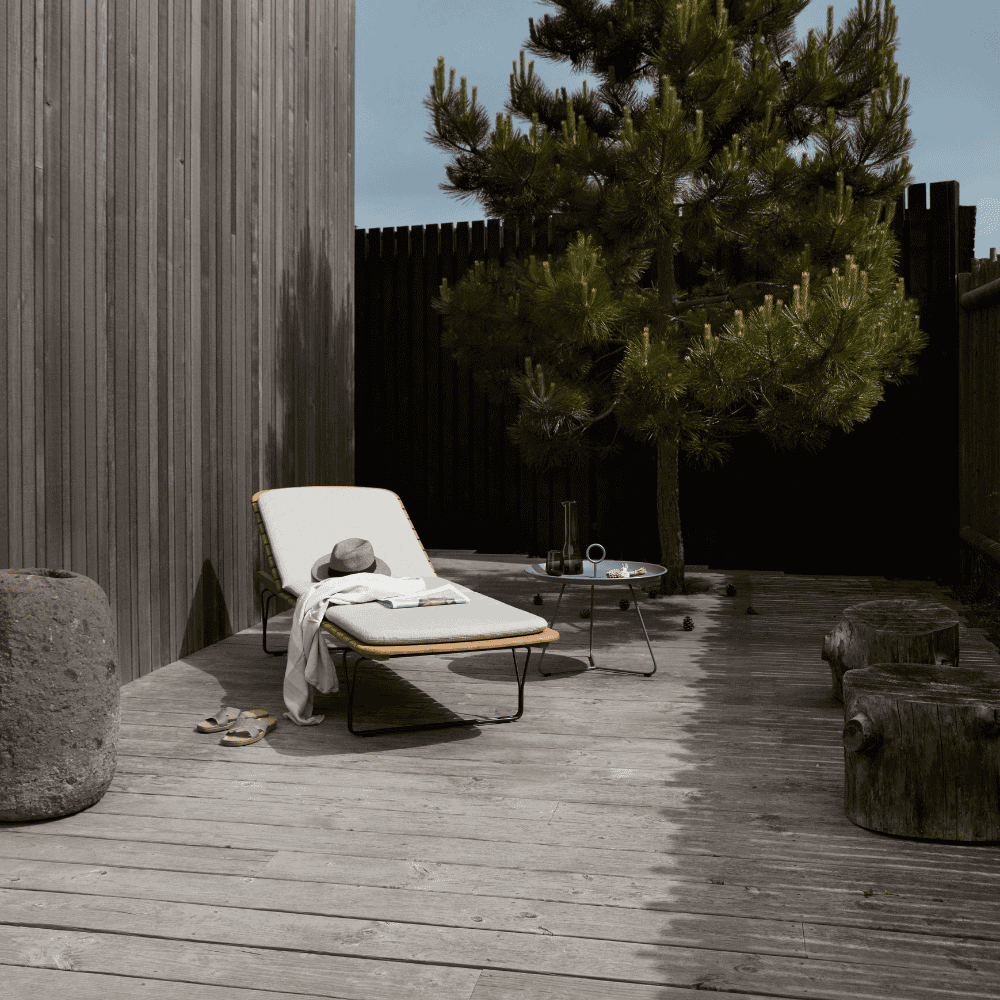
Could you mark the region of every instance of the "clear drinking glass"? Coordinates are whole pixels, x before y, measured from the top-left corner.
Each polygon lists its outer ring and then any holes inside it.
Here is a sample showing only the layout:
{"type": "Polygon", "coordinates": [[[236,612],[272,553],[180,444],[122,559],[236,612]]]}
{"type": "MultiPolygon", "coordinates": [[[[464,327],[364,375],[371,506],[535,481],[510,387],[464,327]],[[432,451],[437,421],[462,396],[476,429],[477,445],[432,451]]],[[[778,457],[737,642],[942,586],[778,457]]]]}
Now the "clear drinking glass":
{"type": "Polygon", "coordinates": [[[547,551],[546,569],[546,573],[551,576],[561,576],[563,573],[563,559],[562,550],[558,549],[552,549],[547,551]]]}

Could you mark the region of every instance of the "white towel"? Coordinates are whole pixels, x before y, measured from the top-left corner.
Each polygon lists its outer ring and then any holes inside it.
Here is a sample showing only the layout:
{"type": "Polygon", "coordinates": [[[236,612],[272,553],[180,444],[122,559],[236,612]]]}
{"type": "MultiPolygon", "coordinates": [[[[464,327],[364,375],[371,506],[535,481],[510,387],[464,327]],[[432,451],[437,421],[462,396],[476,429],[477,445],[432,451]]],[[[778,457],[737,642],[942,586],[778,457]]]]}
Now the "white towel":
{"type": "Polygon", "coordinates": [[[421,578],[395,578],[375,573],[358,573],[323,580],[314,584],[296,600],[289,640],[287,665],[283,691],[286,708],[285,717],[298,725],[318,725],[325,719],[323,715],[312,715],[313,688],[324,694],[339,691],[336,670],[320,627],[330,603],[342,604],[361,603],[396,597],[409,597],[426,590],[421,578]]]}

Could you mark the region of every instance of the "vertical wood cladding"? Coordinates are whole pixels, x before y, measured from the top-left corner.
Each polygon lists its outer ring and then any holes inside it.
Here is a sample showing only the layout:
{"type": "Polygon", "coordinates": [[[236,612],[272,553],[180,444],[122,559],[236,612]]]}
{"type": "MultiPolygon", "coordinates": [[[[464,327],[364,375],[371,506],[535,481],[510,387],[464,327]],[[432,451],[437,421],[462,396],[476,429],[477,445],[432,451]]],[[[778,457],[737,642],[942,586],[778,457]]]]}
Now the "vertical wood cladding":
{"type": "Polygon", "coordinates": [[[253,574],[261,556],[249,498],[260,488],[354,482],[354,262],[353,217],[354,0],[7,0],[0,19],[0,311],[1,467],[0,566],[67,568],[94,578],[106,591],[117,618],[123,681],[134,678],[251,624],[259,615],[253,574]]]}

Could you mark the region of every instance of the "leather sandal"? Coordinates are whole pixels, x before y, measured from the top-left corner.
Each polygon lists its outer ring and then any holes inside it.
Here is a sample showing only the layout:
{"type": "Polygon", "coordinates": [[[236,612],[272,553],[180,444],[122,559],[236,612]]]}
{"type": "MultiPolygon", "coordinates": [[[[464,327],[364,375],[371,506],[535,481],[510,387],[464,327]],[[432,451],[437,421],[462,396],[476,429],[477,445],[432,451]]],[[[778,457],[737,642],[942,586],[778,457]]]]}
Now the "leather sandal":
{"type": "Polygon", "coordinates": [[[231,731],[226,733],[220,741],[220,745],[227,746],[244,746],[257,742],[276,728],[278,722],[275,718],[265,715],[261,717],[251,717],[244,714],[236,721],[231,731]]]}
{"type": "Polygon", "coordinates": [[[207,718],[196,726],[197,732],[212,733],[231,729],[241,715],[252,718],[258,718],[268,715],[267,709],[253,709],[243,712],[238,708],[229,706],[225,708],[215,716],[207,718]]]}

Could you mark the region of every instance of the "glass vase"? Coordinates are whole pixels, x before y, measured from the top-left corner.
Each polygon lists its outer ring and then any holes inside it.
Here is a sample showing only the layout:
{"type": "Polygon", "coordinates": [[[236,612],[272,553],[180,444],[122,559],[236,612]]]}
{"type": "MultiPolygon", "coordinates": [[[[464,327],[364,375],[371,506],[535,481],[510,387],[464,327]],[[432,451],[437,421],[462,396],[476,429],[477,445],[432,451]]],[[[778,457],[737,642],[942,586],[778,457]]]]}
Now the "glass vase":
{"type": "Polygon", "coordinates": [[[563,560],[563,573],[567,575],[577,575],[582,573],[582,565],[583,561],[578,539],[576,501],[563,501],[564,513],[564,542],[562,550],[563,560]]]}

